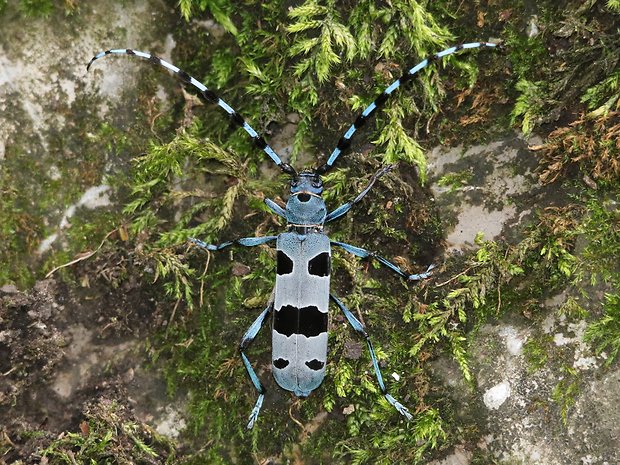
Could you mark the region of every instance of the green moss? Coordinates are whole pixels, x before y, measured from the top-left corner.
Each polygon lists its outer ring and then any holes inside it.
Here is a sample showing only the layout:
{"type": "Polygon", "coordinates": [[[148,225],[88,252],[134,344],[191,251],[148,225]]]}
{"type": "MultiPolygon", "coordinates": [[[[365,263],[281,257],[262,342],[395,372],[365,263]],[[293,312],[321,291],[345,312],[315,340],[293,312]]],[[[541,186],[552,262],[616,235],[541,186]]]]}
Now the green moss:
{"type": "Polygon", "coordinates": [[[473,175],[472,170],[465,170],[460,172],[447,174],[441,177],[437,182],[438,186],[448,187],[451,193],[456,190],[467,185],[468,185],[473,175]]]}
{"type": "MultiPolygon", "coordinates": [[[[61,10],[67,15],[74,13],[76,9],[76,2],[72,0],[20,0],[17,3],[17,8],[20,13],[26,17],[35,18],[44,18],[46,19],[53,15],[56,11],[61,10]]],[[[2,14],[8,9],[9,5],[8,0],[0,0],[0,14],[2,14]]]]}
{"type": "Polygon", "coordinates": [[[580,393],[581,383],[581,378],[578,372],[574,368],[565,367],[564,369],[565,375],[555,386],[552,392],[551,399],[557,404],[560,409],[560,413],[564,426],[567,426],[568,418],[568,414],[571,408],[575,403],[580,393]]]}
{"type": "Polygon", "coordinates": [[[523,353],[528,364],[528,371],[532,373],[546,366],[549,359],[553,341],[551,336],[547,335],[543,335],[533,338],[529,338],[523,347],[523,353]]]}
{"type": "Polygon", "coordinates": [[[174,448],[168,440],[132,419],[126,408],[114,402],[102,400],[90,407],[86,413],[85,418],[80,424],[80,432],[66,432],[55,440],[41,452],[41,457],[46,457],[49,463],[72,465],[76,463],[93,464],[142,463],[155,463],[168,464],[175,463],[175,457],[174,448]]]}
{"type": "Polygon", "coordinates": [[[35,16],[48,17],[54,10],[55,5],[53,0],[20,0],[19,7],[22,13],[27,16],[35,16]]]}
{"type": "Polygon", "coordinates": [[[603,317],[598,320],[591,323],[588,327],[585,334],[585,340],[594,344],[597,355],[605,351],[607,355],[606,365],[609,365],[615,361],[620,351],[620,294],[607,294],[605,298],[603,317]]]}

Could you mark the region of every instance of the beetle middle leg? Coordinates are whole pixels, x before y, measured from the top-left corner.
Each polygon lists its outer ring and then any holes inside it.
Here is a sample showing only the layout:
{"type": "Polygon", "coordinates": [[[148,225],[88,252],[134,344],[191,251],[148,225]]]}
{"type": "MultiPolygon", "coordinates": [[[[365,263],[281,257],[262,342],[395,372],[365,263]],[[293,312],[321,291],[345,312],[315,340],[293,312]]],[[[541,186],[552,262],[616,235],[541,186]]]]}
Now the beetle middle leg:
{"type": "Polygon", "coordinates": [[[335,241],[331,241],[331,244],[342,248],[346,251],[361,258],[372,258],[376,260],[404,278],[410,281],[417,281],[429,278],[432,274],[432,271],[435,267],[434,263],[430,265],[425,272],[418,274],[407,274],[397,266],[386,259],[373,252],[367,250],[350,244],[335,241]]]}
{"type": "Polygon", "coordinates": [[[211,251],[218,251],[233,245],[240,245],[246,247],[252,247],[268,243],[277,239],[277,236],[266,236],[262,237],[249,237],[237,239],[231,241],[227,241],[217,245],[208,244],[201,240],[194,238],[190,238],[189,241],[194,244],[201,248],[211,251]]]}
{"type": "Polygon", "coordinates": [[[330,293],[330,297],[342,311],[352,328],[366,339],[374,369],[377,380],[382,393],[388,402],[397,409],[399,413],[406,417],[409,421],[413,418],[411,414],[405,406],[404,406],[388,393],[385,385],[383,379],[371,340],[363,325],[339,299],[330,293]]]}
{"type": "Polygon", "coordinates": [[[253,427],[261,409],[265,393],[265,389],[252,366],[244,351],[253,341],[262,327],[267,317],[273,309],[273,303],[272,301],[255,320],[248,329],[242,338],[239,347],[242,360],[253,384],[258,392],[259,396],[255,405],[250,415],[247,427],[249,430],[253,427]]]}

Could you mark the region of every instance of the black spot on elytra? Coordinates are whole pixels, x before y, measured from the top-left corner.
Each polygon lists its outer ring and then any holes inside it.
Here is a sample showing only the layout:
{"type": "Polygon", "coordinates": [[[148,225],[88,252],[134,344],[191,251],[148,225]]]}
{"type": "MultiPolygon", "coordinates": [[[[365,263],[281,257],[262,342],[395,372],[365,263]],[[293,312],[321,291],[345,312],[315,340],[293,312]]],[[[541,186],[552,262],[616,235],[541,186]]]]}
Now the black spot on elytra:
{"type": "Polygon", "coordinates": [[[283,369],[288,366],[290,362],[287,360],[282,358],[278,358],[280,359],[273,360],[273,364],[276,368],[281,369],[283,369]]]}
{"type": "Polygon", "coordinates": [[[280,334],[289,337],[293,334],[298,334],[309,338],[317,336],[327,331],[328,318],[327,313],[320,312],[316,306],[312,306],[304,307],[300,309],[290,305],[286,305],[275,311],[273,323],[274,330],[280,334]]]}
{"type": "Polygon", "coordinates": [[[279,250],[277,252],[277,264],[276,271],[278,275],[283,275],[292,273],[293,269],[293,262],[283,251],[279,250]]]}
{"type": "Polygon", "coordinates": [[[325,366],[324,362],[322,362],[316,359],[313,359],[313,360],[305,362],[306,367],[307,366],[311,369],[316,371],[320,370],[325,366]]]}
{"type": "Polygon", "coordinates": [[[311,259],[308,263],[308,270],[309,274],[322,277],[329,276],[330,272],[330,256],[328,252],[323,252],[311,259]]]}

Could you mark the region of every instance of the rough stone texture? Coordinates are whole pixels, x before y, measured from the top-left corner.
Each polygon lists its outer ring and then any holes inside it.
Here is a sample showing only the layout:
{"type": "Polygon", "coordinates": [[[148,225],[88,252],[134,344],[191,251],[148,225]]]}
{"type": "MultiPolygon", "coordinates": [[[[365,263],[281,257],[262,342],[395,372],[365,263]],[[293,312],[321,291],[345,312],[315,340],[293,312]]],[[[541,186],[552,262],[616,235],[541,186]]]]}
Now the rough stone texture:
{"type": "Polygon", "coordinates": [[[465,149],[461,146],[452,148],[436,147],[428,155],[428,167],[433,191],[438,205],[442,211],[441,217],[448,221],[446,225],[448,253],[471,248],[477,233],[482,232],[487,240],[498,238],[507,227],[518,224],[531,213],[531,207],[517,208],[514,203],[521,201],[526,205],[530,206],[536,202],[542,191],[533,172],[537,160],[528,149],[528,144],[540,143],[537,139],[526,141],[517,133],[502,140],[465,149]],[[460,172],[468,172],[469,180],[465,186],[455,189],[437,184],[442,177],[460,172]]]}
{"type": "Polygon", "coordinates": [[[477,366],[478,395],[482,395],[483,403],[486,408],[483,418],[491,436],[486,440],[487,446],[496,458],[507,463],[560,465],[567,464],[611,464],[620,462],[617,446],[620,435],[620,413],[616,408],[620,403],[620,371],[600,372],[595,371],[603,356],[595,357],[583,343],[580,336],[583,325],[558,324],[556,336],[568,331],[573,337],[561,341],[564,362],[573,364],[581,372],[584,382],[580,387],[575,406],[569,407],[566,426],[563,425],[558,405],[552,398],[554,389],[563,378],[561,367],[556,359],[536,371],[530,370],[522,353],[511,350],[512,338],[515,333],[525,343],[532,329],[500,323],[496,325],[485,325],[478,335],[473,357],[477,366]],[[593,360],[592,364],[574,364],[585,356],[593,360]]]}
{"type": "MultiPolygon", "coordinates": [[[[479,329],[471,346],[472,364],[477,386],[474,390],[464,382],[455,362],[447,358],[433,362],[434,372],[453,400],[458,419],[466,424],[476,423],[481,436],[471,444],[465,444],[449,453],[442,461],[432,461],[429,465],[469,465],[476,455],[484,458],[482,463],[495,463],[504,465],[610,465],[620,463],[620,371],[617,364],[608,370],[602,368],[606,354],[596,356],[583,340],[586,322],[570,320],[556,311],[570,297],[564,291],[541,303],[541,317],[533,320],[518,317],[519,312],[509,312],[511,316],[485,325],[479,329]],[[528,364],[523,347],[532,337],[545,336],[550,342],[550,356],[545,366],[533,370],[528,364]],[[577,383],[579,387],[573,403],[569,401],[564,425],[558,399],[554,399],[554,389],[563,381],[577,383]],[[566,367],[576,371],[574,376],[567,373],[566,367]]],[[[456,223],[447,225],[450,254],[471,248],[476,233],[483,232],[486,239],[503,238],[510,241],[519,236],[518,229],[527,223],[529,211],[552,203],[557,194],[540,186],[532,171],[535,166],[535,157],[527,149],[528,144],[538,144],[537,140],[527,141],[517,135],[487,145],[468,148],[437,148],[431,151],[429,164],[437,203],[442,211],[441,218],[457,218],[456,223]],[[453,190],[436,184],[442,175],[471,170],[471,178],[467,185],[453,190]]]]}
{"type": "MultiPolygon", "coordinates": [[[[160,35],[161,27],[178,17],[174,8],[157,0],[127,4],[120,9],[116,3],[101,2],[79,5],[79,12],[66,21],[59,21],[49,18],[30,18],[22,16],[15,8],[7,7],[0,17],[0,148],[0,165],[9,166],[12,187],[18,186],[27,198],[22,199],[23,208],[30,208],[30,215],[43,214],[42,223],[51,232],[41,240],[35,250],[41,256],[60,241],[63,231],[71,227],[71,219],[80,208],[98,208],[110,205],[113,193],[108,185],[87,185],[85,161],[90,154],[81,152],[83,138],[96,137],[92,134],[82,134],[78,129],[84,120],[92,121],[94,126],[131,116],[133,106],[127,106],[119,113],[114,106],[140,82],[140,62],[127,60],[122,66],[104,66],[105,73],[101,72],[101,66],[95,66],[87,73],[86,64],[97,51],[123,46],[142,47],[158,51],[166,58],[174,46],[171,36],[160,35]],[[65,196],[67,190],[56,192],[51,186],[62,182],[83,185],[83,196],[68,200],[65,196]],[[87,109],[85,102],[94,102],[87,109]]],[[[101,154],[103,169],[98,175],[113,174],[117,166],[124,166],[128,161],[112,157],[108,160],[101,154]]],[[[158,93],[163,100],[166,94],[158,93]]]]}
{"type": "MultiPolygon", "coordinates": [[[[176,6],[156,0],[123,4],[104,2],[79,3],[79,13],[66,20],[61,11],[56,13],[62,20],[23,17],[12,2],[0,16],[0,170],[8,172],[13,185],[2,185],[2,196],[12,188],[19,192],[19,207],[33,216],[43,210],[43,224],[54,232],[32,246],[32,261],[41,260],[50,247],[63,247],[58,240],[82,210],[106,207],[114,201],[113,188],[105,184],[89,186],[84,181],[82,163],[89,154],[79,153],[79,138],[94,135],[78,133],[75,128],[83,119],[91,119],[96,126],[114,118],[127,118],[134,109],[126,107],[127,114],[111,111],[140,81],[140,62],[127,60],[120,66],[106,66],[105,73],[93,68],[87,74],[86,65],[94,53],[109,48],[128,46],[153,50],[168,58],[175,44],[171,36],[161,35],[161,29],[180,18],[176,6]],[[84,192],[67,203],[62,183],[68,187],[85,184],[84,192]],[[49,196],[45,189],[55,183],[61,183],[57,198],[49,196]]],[[[85,406],[94,399],[109,399],[152,407],[148,421],[156,428],[175,418],[163,408],[169,403],[163,382],[152,372],[145,373],[141,368],[147,358],[144,352],[144,328],[157,323],[155,300],[130,276],[114,289],[119,273],[127,277],[124,257],[116,257],[107,263],[92,259],[80,279],[82,286],[66,286],[55,278],[38,281],[30,291],[21,292],[16,285],[0,283],[0,436],[13,438],[15,448],[7,454],[1,446],[0,463],[11,463],[17,456],[31,460],[33,452],[65,429],[72,431],[82,419],[85,406]],[[50,431],[39,436],[20,437],[18,431],[50,431]]],[[[126,164],[129,160],[110,159],[99,177],[114,172],[118,164],[126,164]]],[[[159,99],[166,99],[166,93],[159,92],[159,99]]],[[[133,276],[142,274],[144,270],[134,271],[133,276]]]]}

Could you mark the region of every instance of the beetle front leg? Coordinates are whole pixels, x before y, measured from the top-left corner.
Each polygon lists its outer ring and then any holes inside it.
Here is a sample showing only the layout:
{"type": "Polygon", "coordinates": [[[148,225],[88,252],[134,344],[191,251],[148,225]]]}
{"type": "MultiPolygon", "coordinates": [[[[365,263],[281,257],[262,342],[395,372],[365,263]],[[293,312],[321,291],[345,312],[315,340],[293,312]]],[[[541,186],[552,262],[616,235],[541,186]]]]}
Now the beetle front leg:
{"type": "Polygon", "coordinates": [[[377,380],[382,393],[388,402],[397,409],[399,413],[407,418],[407,420],[411,420],[413,417],[406,407],[404,406],[388,393],[380,370],[375,352],[369,336],[363,325],[340,300],[330,293],[330,297],[342,311],[352,328],[366,339],[374,369],[377,380]]]}
{"type": "Polygon", "coordinates": [[[286,213],[285,209],[272,200],[268,198],[264,198],[264,202],[271,211],[281,217],[286,219],[286,213]]]}
{"type": "Polygon", "coordinates": [[[266,318],[273,309],[273,303],[270,303],[268,307],[259,315],[246,332],[242,338],[239,347],[240,353],[245,367],[252,382],[259,394],[257,401],[250,415],[247,427],[249,430],[253,427],[261,409],[265,393],[265,389],[259,379],[244,351],[253,341],[262,327],[266,318]]]}
{"type": "Polygon", "coordinates": [[[377,179],[378,179],[386,173],[392,170],[395,165],[391,164],[383,167],[374,174],[371,179],[369,183],[359,195],[354,199],[342,205],[331,212],[326,216],[325,223],[330,222],[348,213],[355,204],[362,200],[362,198],[366,196],[373,186],[377,179]]]}

